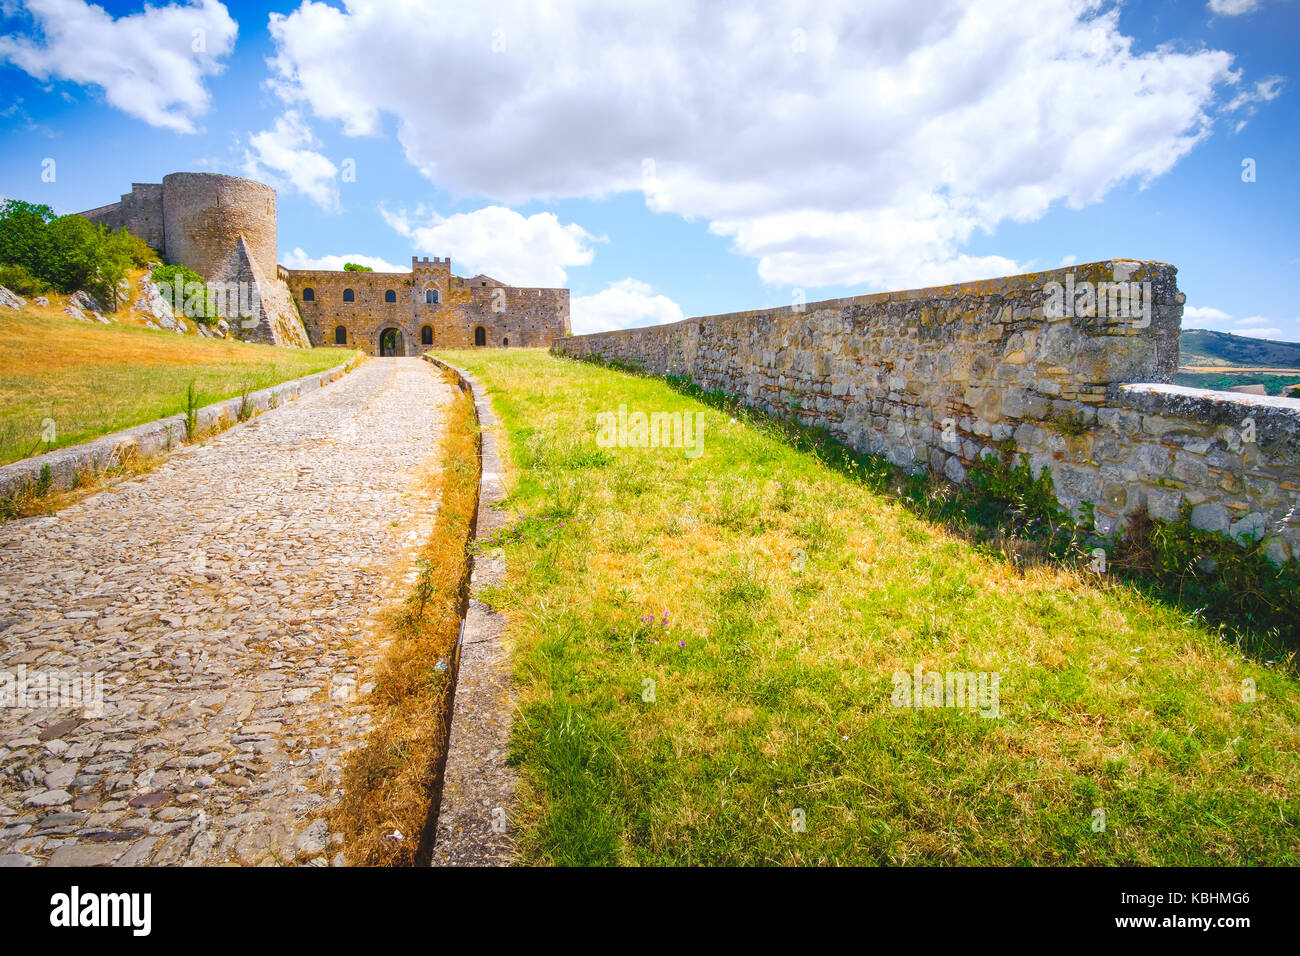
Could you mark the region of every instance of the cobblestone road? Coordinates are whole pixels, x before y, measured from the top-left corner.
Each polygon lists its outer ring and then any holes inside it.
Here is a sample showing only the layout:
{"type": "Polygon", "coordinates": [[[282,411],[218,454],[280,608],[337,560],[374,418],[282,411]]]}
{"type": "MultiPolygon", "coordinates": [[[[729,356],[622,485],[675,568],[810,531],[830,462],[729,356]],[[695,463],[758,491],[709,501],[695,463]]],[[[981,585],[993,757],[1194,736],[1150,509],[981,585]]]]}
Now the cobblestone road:
{"type": "Polygon", "coordinates": [[[370,360],[341,381],[181,453],[140,479],[124,483],[50,517],[0,524],[0,703],[0,782],[0,865],[343,863],[322,813],[338,796],[341,751],[365,732],[366,664],[379,649],[368,645],[368,625],[382,605],[402,593],[412,552],[430,535],[436,504],[420,492],[418,478],[434,469],[448,389],[429,364],[417,359],[370,360]],[[102,711],[95,708],[97,681],[102,683],[102,711]],[[48,697],[51,674],[60,696],[48,697]]]}

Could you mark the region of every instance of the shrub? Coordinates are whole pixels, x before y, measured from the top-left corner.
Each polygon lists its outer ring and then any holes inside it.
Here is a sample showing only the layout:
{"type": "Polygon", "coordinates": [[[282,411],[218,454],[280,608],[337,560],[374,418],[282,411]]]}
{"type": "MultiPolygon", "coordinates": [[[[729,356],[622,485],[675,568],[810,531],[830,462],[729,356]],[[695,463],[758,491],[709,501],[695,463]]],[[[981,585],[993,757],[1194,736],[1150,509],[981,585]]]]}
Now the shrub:
{"type": "Polygon", "coordinates": [[[34,276],[22,265],[15,263],[0,264],[0,285],[21,296],[28,297],[39,295],[48,290],[48,284],[34,276]]]}
{"type": "Polygon", "coordinates": [[[0,205],[0,262],[21,267],[33,278],[67,294],[84,289],[100,300],[109,311],[116,309],[118,287],[133,265],[141,265],[157,256],[141,239],[124,230],[113,231],[77,215],[56,217],[49,206],[8,199],[0,205]]]}
{"type": "Polygon", "coordinates": [[[355,263],[346,263],[343,268],[347,272],[373,272],[374,268],[355,263]]]}
{"type": "Polygon", "coordinates": [[[151,273],[152,280],[161,287],[160,292],[177,313],[198,322],[209,325],[215,324],[221,318],[218,307],[218,297],[209,288],[200,275],[182,264],[157,266],[151,273]]]}

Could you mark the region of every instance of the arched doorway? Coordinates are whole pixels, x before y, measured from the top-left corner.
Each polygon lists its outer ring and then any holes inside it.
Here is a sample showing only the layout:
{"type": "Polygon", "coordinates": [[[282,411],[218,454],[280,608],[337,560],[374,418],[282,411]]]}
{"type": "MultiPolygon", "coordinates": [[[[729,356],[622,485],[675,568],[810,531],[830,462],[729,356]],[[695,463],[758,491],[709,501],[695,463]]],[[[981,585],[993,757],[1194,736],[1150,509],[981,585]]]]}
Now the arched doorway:
{"type": "Polygon", "coordinates": [[[481,347],[486,345],[486,332],[483,326],[476,326],[474,333],[474,343],[476,347],[481,347]]]}
{"type": "Polygon", "coordinates": [[[399,329],[390,327],[381,331],[379,339],[379,356],[384,357],[405,356],[404,337],[399,329]]]}

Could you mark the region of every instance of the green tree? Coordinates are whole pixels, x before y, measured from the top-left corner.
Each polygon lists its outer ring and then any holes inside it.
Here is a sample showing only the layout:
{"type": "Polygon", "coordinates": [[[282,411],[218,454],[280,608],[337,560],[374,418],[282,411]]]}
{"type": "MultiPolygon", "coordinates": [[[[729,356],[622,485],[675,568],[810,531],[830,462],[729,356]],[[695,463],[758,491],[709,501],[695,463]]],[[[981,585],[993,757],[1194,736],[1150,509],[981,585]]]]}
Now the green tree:
{"type": "Polygon", "coordinates": [[[346,263],[343,268],[346,272],[372,272],[374,268],[355,263],[346,263]]]}

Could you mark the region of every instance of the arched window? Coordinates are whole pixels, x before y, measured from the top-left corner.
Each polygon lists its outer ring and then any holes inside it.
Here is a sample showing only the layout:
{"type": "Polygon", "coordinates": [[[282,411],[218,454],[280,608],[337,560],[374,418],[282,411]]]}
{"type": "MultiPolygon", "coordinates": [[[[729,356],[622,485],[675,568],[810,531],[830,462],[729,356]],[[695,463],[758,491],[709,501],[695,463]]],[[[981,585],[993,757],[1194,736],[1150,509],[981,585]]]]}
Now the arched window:
{"type": "Polygon", "coordinates": [[[421,344],[424,346],[431,346],[433,343],[433,332],[432,327],[428,325],[424,325],[421,330],[421,344]]]}
{"type": "Polygon", "coordinates": [[[481,326],[475,327],[474,336],[474,345],[480,347],[486,345],[486,334],[485,329],[481,326]]]}
{"type": "Polygon", "coordinates": [[[334,334],[334,341],[336,345],[347,345],[347,331],[345,326],[340,325],[336,327],[334,334]]]}
{"type": "Polygon", "coordinates": [[[355,297],[354,290],[350,288],[343,290],[343,302],[355,302],[355,297]]]}
{"type": "Polygon", "coordinates": [[[502,342],[502,346],[504,347],[508,347],[509,343],[509,341],[508,337],[503,337],[502,342]]]}
{"type": "Polygon", "coordinates": [[[439,304],[440,300],[438,290],[430,288],[425,290],[425,300],[426,304],[439,304]]]}
{"type": "Polygon", "coordinates": [[[314,301],[314,290],[310,287],[305,287],[302,291],[301,299],[305,302],[314,301]]]}
{"type": "Polygon", "coordinates": [[[397,299],[396,292],[393,290],[387,290],[385,293],[385,303],[396,303],[397,299]]]}

